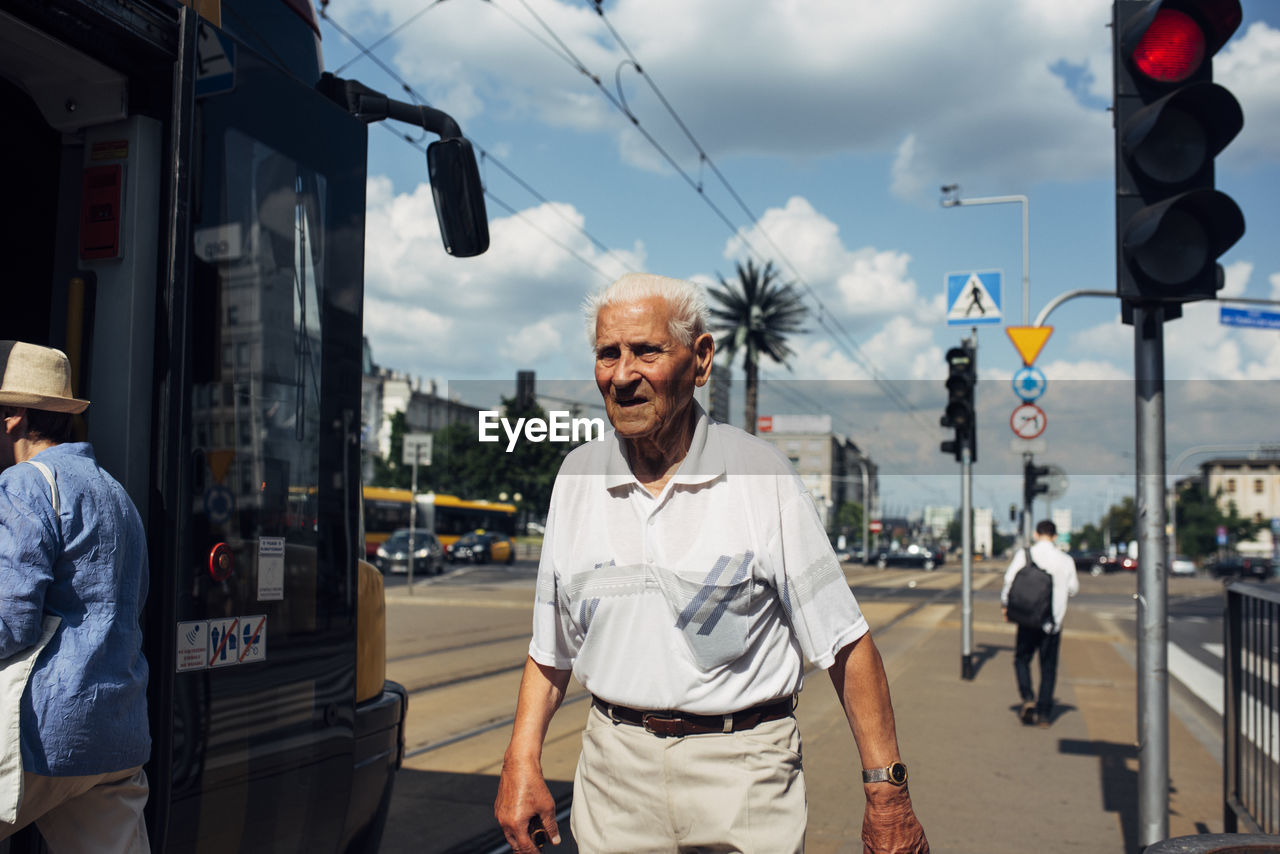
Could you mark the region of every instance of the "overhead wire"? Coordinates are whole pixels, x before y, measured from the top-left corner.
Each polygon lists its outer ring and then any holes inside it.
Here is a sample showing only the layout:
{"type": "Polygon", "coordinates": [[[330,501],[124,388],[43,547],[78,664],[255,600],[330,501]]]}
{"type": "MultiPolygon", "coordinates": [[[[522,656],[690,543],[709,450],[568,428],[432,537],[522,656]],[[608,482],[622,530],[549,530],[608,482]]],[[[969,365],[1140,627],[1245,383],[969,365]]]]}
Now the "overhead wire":
{"type": "MultiPolygon", "coordinates": [[[[357,55],[333,71],[334,75],[339,75],[348,67],[362,58],[369,55],[375,49],[392,38],[427,13],[447,1],[445,0],[435,0],[428,5],[424,7],[397,26],[385,35],[367,47],[362,49],[357,55]]],[[[325,11],[322,9],[322,17],[325,11]]]]}
{"type": "MultiPolygon", "coordinates": [[[[519,219],[530,228],[592,270],[607,282],[612,281],[614,277],[604,271],[594,263],[535,223],[525,212],[518,210],[493,192],[489,187],[485,185],[484,190],[485,195],[509,214],[519,219]]],[[[389,132],[399,137],[421,151],[425,151],[425,147],[406,135],[384,125],[379,125],[389,132]]],[[[553,204],[549,209],[554,214],[573,225],[571,221],[559,214],[553,204]]],[[[588,234],[586,236],[595,243],[602,246],[595,238],[588,234]]]]}
{"type": "MultiPolygon", "coordinates": [[[[610,256],[627,272],[634,272],[630,265],[598,238],[563,214],[558,207],[473,138],[467,137],[480,155],[482,163],[490,162],[535,198],[556,216],[585,237],[595,246],[610,256]]],[[[386,74],[400,85],[402,89],[419,103],[428,102],[402,76],[372,51],[389,38],[390,34],[379,39],[367,48],[351,33],[326,14],[322,8],[321,17],[361,52],[341,68],[346,68],[360,58],[368,57],[386,74]]],[[[596,265],[537,225],[527,216],[494,194],[486,182],[483,192],[500,206],[547,239],[593,270],[606,281],[611,281],[613,277],[603,271],[596,265]]],[[[420,138],[416,139],[385,125],[378,125],[421,151],[427,150],[420,138]]],[[[446,0],[435,1],[395,28],[391,34],[403,30],[405,26],[446,0]]]]}
{"type": "MultiPolygon", "coordinates": [[[[759,219],[706,151],[642,64],[605,13],[602,5],[594,0],[585,0],[595,11],[637,72],[645,81],[696,151],[701,165],[709,167],[752,224],[818,307],[818,322],[854,361],[863,367],[891,401],[909,415],[931,430],[932,426],[923,420],[916,410],[896,386],[886,378],[852,335],[829,309],[795,265],[762,225],[759,219]]],[[[580,68],[604,91],[608,100],[624,112],[645,137],[698,193],[750,252],[762,261],[764,257],[747,237],[706,194],[700,181],[695,182],[642,126],[638,117],[627,107],[622,99],[620,77],[618,99],[613,97],[586,68],[580,68]]]]}
{"type": "MultiPolygon", "coordinates": [[[[818,323],[851,358],[865,369],[889,400],[924,426],[932,429],[893,384],[887,380],[849,332],[827,308],[812,287],[763,227],[754,213],[705,151],[604,13],[600,6],[589,0],[638,73],[643,77],[699,154],[699,162],[711,169],[754,226],[775,251],[818,307],[818,323]]],[[[621,97],[620,78],[618,95],[612,94],[540,15],[524,0],[518,1],[555,43],[542,37],[494,0],[482,1],[502,13],[537,41],[591,80],[608,102],[626,116],[645,139],[699,196],[753,256],[763,261],[765,257],[751,240],[705,192],[701,180],[695,180],[645,127],[621,97]]],[[[373,52],[374,48],[445,0],[436,0],[368,48],[322,10],[321,17],[361,51],[360,56],[367,56],[414,98],[425,101],[398,73],[373,52]]],[[[492,160],[496,166],[546,205],[548,200],[472,139],[483,159],[492,160]]],[[[608,278],[598,267],[536,226],[526,217],[520,217],[525,223],[604,277],[608,278]]],[[[576,223],[569,223],[599,248],[612,253],[604,244],[576,223]]],[[[485,192],[500,206],[514,214],[515,210],[485,187],[485,192]]],[[[404,137],[410,143],[420,147],[412,138],[404,137]]]]}

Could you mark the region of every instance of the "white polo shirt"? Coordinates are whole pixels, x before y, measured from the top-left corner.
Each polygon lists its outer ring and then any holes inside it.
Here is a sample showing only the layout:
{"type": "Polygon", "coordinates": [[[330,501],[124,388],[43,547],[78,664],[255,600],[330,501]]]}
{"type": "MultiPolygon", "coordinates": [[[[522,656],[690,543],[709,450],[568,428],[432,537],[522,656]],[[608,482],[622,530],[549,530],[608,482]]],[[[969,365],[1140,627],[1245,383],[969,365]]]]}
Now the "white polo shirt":
{"type": "Polygon", "coordinates": [[[787,460],[773,446],[728,425],[712,422],[700,408],[689,454],[658,497],[651,495],[631,473],[616,432],[574,450],[562,465],[553,490],[539,569],[530,656],[542,665],[570,670],[586,689],[608,702],[644,709],[674,709],[697,714],[724,714],[794,694],[801,689],[804,658],[825,669],[833,663],[836,652],[869,630],[828,541],[811,497],[787,460]]]}

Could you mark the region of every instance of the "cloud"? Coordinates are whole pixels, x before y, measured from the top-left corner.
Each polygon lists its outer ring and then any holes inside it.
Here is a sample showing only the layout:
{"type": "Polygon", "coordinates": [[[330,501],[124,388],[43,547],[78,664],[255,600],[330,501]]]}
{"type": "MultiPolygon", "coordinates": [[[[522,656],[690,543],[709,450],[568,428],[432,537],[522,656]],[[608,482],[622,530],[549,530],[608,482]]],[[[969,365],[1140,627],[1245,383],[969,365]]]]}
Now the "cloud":
{"type": "MultiPolygon", "coordinates": [[[[806,198],[794,196],[781,208],[770,208],[758,219],[758,225],[744,230],[725,244],[724,258],[741,259],[749,246],[767,257],[775,255],[795,263],[797,272],[810,287],[820,294],[829,310],[836,310],[840,319],[859,327],[866,327],[886,317],[903,313],[914,313],[919,321],[934,322],[935,305],[920,301],[917,285],[908,273],[911,257],[906,253],[869,247],[852,250],[845,247],[835,222],[816,210],[806,198]]],[[[790,277],[790,265],[782,261],[776,263],[785,279],[790,277]]]]}
{"type": "Polygon", "coordinates": [[[568,375],[583,371],[582,362],[560,344],[581,339],[581,323],[576,311],[586,293],[597,288],[629,269],[644,269],[643,248],[600,250],[581,231],[586,219],[571,205],[549,202],[506,216],[490,217],[491,248],[483,255],[465,259],[450,257],[442,248],[429,186],[421,183],[410,192],[396,194],[386,176],[373,176],[367,183],[365,327],[377,362],[409,373],[450,378],[507,376],[525,368],[568,375]]]}
{"type": "MultiPolygon", "coordinates": [[[[705,150],[715,159],[736,154],[778,154],[792,158],[847,153],[894,156],[887,182],[902,197],[933,200],[932,189],[942,180],[960,180],[970,192],[1024,187],[1037,181],[1102,177],[1111,169],[1111,125],[1100,98],[1109,95],[1109,4],[1102,0],[1066,4],[1050,0],[1010,4],[1005,0],[923,0],[895,7],[876,0],[813,0],[802,5],[763,2],[744,15],[739,0],[618,0],[606,9],[611,23],[705,150]]],[[[695,171],[699,154],[589,5],[569,0],[545,0],[536,5],[537,21],[527,10],[487,3],[446,3],[395,35],[393,62],[438,105],[465,120],[482,114],[613,136],[622,160],[644,169],[669,169],[618,108],[623,106],[685,167],[695,171]]],[[[368,0],[362,5],[335,4],[334,16],[361,35],[376,38],[421,10],[421,0],[368,0]]],[[[1261,50],[1240,51],[1241,62],[1261,50]]]]}
{"type": "MultiPolygon", "coordinates": [[[[505,343],[499,350],[500,354],[514,363],[525,364],[532,364],[559,350],[563,344],[563,337],[556,323],[549,319],[544,319],[526,326],[507,337],[505,343]]],[[[566,325],[566,318],[557,318],[559,324],[566,325]]],[[[578,322],[578,317],[574,315],[571,322],[578,322]]]]}
{"type": "Polygon", "coordinates": [[[1240,134],[1221,155],[1218,161],[1230,167],[1247,168],[1275,161],[1275,140],[1280,133],[1280,31],[1260,21],[1253,24],[1225,48],[1214,61],[1214,80],[1231,91],[1239,101],[1245,116],[1244,126],[1240,134]]]}
{"type": "MultiPolygon", "coordinates": [[[[802,280],[801,289],[811,313],[806,323],[810,335],[794,344],[800,358],[794,360],[795,370],[806,378],[845,379],[913,379],[939,375],[942,353],[932,340],[943,318],[942,300],[922,297],[909,271],[911,256],[903,252],[866,247],[850,250],[842,241],[838,226],[803,197],[793,196],[783,207],[767,209],[755,226],[726,241],[723,254],[729,260],[739,259],[749,247],[768,255],[793,261],[802,280]]],[[[784,281],[794,277],[788,264],[779,263],[784,281]]]]}
{"type": "Polygon", "coordinates": [[[1253,263],[1244,260],[1231,263],[1224,268],[1224,286],[1218,294],[1222,297],[1239,297],[1245,295],[1254,267],[1253,263]]]}

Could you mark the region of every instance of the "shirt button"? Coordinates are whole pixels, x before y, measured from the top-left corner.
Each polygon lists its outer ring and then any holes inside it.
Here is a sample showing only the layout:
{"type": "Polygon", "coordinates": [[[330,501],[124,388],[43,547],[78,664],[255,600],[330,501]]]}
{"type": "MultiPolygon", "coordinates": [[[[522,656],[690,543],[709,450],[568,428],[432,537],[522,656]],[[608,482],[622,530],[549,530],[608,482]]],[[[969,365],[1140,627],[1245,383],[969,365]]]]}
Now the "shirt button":
{"type": "Polygon", "coordinates": [[[652,517],[651,516],[648,520],[648,525],[652,527],[656,524],[656,518],[652,517]]]}

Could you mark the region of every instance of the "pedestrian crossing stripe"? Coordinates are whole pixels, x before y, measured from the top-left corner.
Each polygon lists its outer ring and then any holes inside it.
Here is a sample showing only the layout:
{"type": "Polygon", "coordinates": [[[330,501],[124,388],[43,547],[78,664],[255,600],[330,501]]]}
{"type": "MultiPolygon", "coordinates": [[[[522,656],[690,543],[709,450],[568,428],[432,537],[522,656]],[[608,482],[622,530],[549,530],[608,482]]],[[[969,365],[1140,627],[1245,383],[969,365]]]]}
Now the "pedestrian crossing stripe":
{"type": "Polygon", "coordinates": [[[997,325],[1003,322],[1001,305],[1002,293],[1002,275],[1000,271],[950,273],[946,276],[945,283],[947,311],[946,321],[948,325],[997,325]]]}

